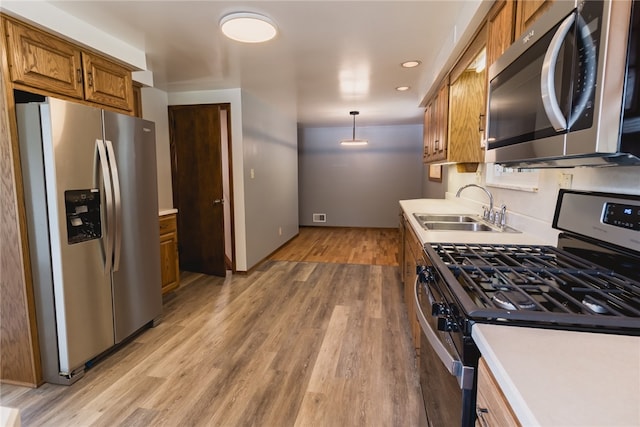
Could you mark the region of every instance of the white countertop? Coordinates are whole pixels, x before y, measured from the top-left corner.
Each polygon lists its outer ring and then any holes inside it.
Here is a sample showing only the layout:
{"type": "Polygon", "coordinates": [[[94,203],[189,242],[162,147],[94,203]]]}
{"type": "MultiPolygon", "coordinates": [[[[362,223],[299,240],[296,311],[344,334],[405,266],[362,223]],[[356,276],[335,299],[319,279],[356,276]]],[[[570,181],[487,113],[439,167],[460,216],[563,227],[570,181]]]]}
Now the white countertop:
{"type": "Polygon", "coordinates": [[[413,215],[415,213],[444,214],[467,214],[479,216],[480,209],[469,206],[457,199],[415,199],[399,201],[400,207],[405,213],[412,227],[422,244],[430,242],[439,243],[490,243],[501,244],[505,243],[516,244],[540,244],[555,245],[557,241],[557,233],[551,231],[551,226],[537,224],[533,221],[527,221],[521,217],[511,213],[507,212],[507,224],[522,232],[519,233],[502,232],[458,231],[425,230],[413,215]],[[539,232],[541,228],[546,228],[543,232],[539,232]]]}
{"type": "Polygon", "coordinates": [[[640,337],[554,330],[485,324],[475,324],[472,329],[472,336],[519,420],[525,426],[636,426],[640,426],[640,337]]]}
{"type": "Polygon", "coordinates": [[[167,209],[160,209],[159,212],[159,216],[169,215],[170,214],[174,214],[178,212],[178,210],[174,208],[171,208],[167,209]]]}

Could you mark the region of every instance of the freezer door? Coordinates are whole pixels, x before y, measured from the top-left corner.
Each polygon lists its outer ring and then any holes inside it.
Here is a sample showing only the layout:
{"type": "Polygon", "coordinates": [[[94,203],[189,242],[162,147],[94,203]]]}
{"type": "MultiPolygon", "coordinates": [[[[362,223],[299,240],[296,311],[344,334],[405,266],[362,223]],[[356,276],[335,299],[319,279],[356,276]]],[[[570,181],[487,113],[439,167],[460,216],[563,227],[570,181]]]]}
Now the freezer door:
{"type": "Polygon", "coordinates": [[[30,144],[42,144],[45,187],[47,201],[36,214],[42,214],[42,209],[46,209],[49,223],[49,236],[30,236],[30,242],[49,243],[51,250],[51,259],[33,260],[39,264],[50,262],[53,279],[53,293],[59,357],[59,369],[62,374],[68,374],[108,348],[114,345],[112,303],[110,276],[105,267],[105,257],[103,243],[107,222],[100,205],[85,203],[76,200],[73,207],[68,207],[69,195],[77,190],[85,190],[89,194],[101,194],[96,176],[96,140],[102,139],[101,110],[86,106],[50,98],[40,107],[42,141],[26,141],[30,144]],[[99,210],[98,230],[94,230],[96,238],[79,239],[71,238],[70,227],[79,227],[79,220],[84,226],[90,210],[99,210]],[[67,215],[68,208],[74,210],[78,215],[67,215]]]}
{"type": "Polygon", "coordinates": [[[162,311],[158,208],[155,137],[155,128],[154,123],[133,117],[104,111],[105,142],[113,153],[112,175],[117,168],[117,181],[119,181],[119,198],[115,204],[117,213],[113,281],[113,293],[115,336],[116,343],[121,341],[149,322],[159,317],[162,311]]]}

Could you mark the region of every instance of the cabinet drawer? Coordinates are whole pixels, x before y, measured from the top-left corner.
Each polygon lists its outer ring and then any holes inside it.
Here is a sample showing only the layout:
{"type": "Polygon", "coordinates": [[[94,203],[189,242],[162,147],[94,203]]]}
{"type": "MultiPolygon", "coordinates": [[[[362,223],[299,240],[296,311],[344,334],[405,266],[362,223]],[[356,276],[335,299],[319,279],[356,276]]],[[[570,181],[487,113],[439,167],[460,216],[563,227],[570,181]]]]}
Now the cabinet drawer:
{"type": "Polygon", "coordinates": [[[177,228],[176,214],[170,214],[168,215],[164,215],[159,218],[159,222],[160,234],[161,235],[168,233],[175,232],[177,228]]]}

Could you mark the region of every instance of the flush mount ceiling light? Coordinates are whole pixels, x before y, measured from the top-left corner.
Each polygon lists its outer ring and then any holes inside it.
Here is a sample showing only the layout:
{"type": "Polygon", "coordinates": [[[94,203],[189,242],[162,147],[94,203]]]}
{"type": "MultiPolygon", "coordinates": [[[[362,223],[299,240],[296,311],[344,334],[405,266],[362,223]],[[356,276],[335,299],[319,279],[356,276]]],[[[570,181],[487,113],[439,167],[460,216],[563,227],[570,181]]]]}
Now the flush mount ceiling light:
{"type": "Polygon", "coordinates": [[[270,40],[277,34],[277,30],[275,24],[268,18],[262,15],[255,13],[241,12],[243,13],[232,13],[225,16],[221,19],[219,24],[222,31],[226,36],[234,40],[247,43],[258,43],[270,40]]]}
{"type": "Polygon", "coordinates": [[[401,86],[394,88],[398,91],[406,91],[410,89],[410,87],[408,86],[401,86]]]}
{"type": "Polygon", "coordinates": [[[419,66],[421,63],[421,61],[417,60],[410,60],[412,61],[407,61],[402,63],[401,66],[405,68],[411,68],[419,66]]]}
{"type": "Polygon", "coordinates": [[[341,141],[341,145],[350,146],[360,146],[367,145],[369,141],[362,139],[356,139],[355,136],[355,119],[356,115],[359,115],[359,111],[350,111],[350,113],[349,114],[353,116],[353,130],[352,139],[348,140],[343,140],[341,141]]]}

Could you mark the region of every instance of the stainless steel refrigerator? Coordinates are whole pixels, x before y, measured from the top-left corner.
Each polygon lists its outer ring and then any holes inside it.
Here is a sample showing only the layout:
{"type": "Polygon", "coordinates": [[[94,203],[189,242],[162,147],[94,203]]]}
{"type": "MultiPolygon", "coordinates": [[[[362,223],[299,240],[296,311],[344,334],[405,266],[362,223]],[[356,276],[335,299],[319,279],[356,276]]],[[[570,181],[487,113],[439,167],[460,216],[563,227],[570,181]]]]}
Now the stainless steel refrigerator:
{"type": "Polygon", "coordinates": [[[45,98],[43,102],[16,105],[36,311],[44,380],[51,383],[70,384],[82,376],[87,365],[135,332],[157,320],[162,311],[155,138],[155,123],[133,117],[52,98],[45,98]]]}

